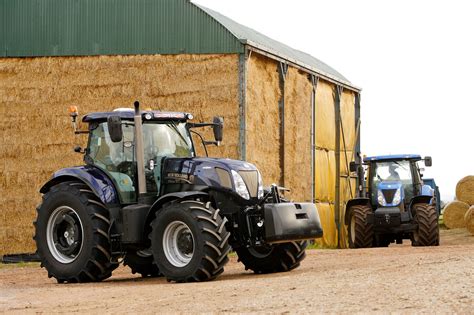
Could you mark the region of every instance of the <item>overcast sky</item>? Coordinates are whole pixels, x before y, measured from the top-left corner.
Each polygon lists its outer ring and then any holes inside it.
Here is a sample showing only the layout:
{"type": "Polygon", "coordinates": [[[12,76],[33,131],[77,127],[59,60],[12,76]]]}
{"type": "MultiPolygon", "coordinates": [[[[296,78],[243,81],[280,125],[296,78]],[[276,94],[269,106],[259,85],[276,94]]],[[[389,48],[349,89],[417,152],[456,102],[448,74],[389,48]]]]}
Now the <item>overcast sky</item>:
{"type": "Polygon", "coordinates": [[[474,5],[469,1],[375,1],[333,0],[329,1],[301,0],[284,1],[280,0],[193,0],[196,2],[221,13],[276,40],[308,53],[330,65],[362,89],[362,153],[369,155],[411,153],[433,156],[433,168],[426,168],[425,177],[435,177],[444,200],[454,199],[456,181],[467,175],[474,175],[474,15],[474,5]]]}

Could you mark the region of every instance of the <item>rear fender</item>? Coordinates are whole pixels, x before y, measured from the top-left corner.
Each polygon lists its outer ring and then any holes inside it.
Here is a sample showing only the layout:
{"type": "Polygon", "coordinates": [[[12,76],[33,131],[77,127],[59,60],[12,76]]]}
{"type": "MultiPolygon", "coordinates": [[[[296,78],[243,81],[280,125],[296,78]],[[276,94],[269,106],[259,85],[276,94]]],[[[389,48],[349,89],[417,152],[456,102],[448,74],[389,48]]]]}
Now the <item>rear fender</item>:
{"type": "Polygon", "coordinates": [[[346,205],[344,221],[345,225],[349,225],[349,221],[351,216],[351,207],[358,205],[365,205],[370,206],[370,199],[368,198],[358,198],[349,200],[346,205]]]}
{"type": "Polygon", "coordinates": [[[60,183],[67,181],[80,181],[87,185],[100,200],[106,205],[119,204],[119,199],[115,187],[111,179],[103,172],[96,167],[88,166],[81,166],[77,167],[65,168],[54,173],[51,179],[41,187],[40,192],[44,194],[49,191],[51,187],[60,183]]]}

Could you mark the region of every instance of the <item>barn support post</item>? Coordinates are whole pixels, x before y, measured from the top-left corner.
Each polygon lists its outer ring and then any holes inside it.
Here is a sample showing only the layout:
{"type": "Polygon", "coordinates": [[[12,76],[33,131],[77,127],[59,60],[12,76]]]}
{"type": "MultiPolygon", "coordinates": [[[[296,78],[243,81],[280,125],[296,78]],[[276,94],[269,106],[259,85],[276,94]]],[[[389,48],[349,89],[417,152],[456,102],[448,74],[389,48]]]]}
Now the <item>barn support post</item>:
{"type": "Polygon", "coordinates": [[[340,131],[341,118],[340,105],[343,87],[336,84],[335,103],[335,125],[336,129],[335,150],[336,174],[335,181],[335,222],[337,231],[338,243],[338,247],[341,247],[342,242],[341,241],[340,211],[340,151],[341,129],[340,131]]]}
{"type": "Polygon", "coordinates": [[[320,77],[310,74],[309,76],[312,84],[311,105],[311,149],[311,189],[311,199],[312,203],[315,203],[315,180],[316,176],[315,161],[315,151],[316,147],[315,138],[315,133],[316,127],[315,123],[316,115],[316,111],[315,106],[317,85],[320,77]]]}
{"type": "Polygon", "coordinates": [[[247,74],[248,68],[247,66],[250,55],[249,51],[247,47],[245,47],[244,53],[239,54],[239,63],[238,67],[239,73],[239,114],[240,118],[239,135],[239,149],[240,159],[245,161],[247,157],[246,152],[246,98],[247,78],[247,74]]]}
{"type": "Polygon", "coordinates": [[[361,136],[360,127],[361,123],[360,118],[360,107],[361,97],[360,93],[355,93],[355,113],[356,135],[356,140],[354,152],[355,162],[359,165],[358,169],[357,184],[358,190],[357,197],[363,197],[364,178],[363,173],[359,171],[362,167],[362,161],[360,143],[361,136]]]}
{"type": "Polygon", "coordinates": [[[280,178],[280,185],[283,186],[285,185],[285,84],[286,78],[288,71],[288,63],[280,62],[278,67],[279,77],[279,84],[281,96],[279,101],[280,123],[280,169],[281,173],[280,178]]]}

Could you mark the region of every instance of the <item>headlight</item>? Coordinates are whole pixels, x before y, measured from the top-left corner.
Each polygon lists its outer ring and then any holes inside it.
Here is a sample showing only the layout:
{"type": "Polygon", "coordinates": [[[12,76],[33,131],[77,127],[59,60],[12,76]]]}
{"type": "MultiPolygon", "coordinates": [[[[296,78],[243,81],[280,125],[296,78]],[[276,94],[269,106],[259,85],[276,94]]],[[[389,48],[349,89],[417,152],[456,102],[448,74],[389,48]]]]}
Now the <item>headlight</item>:
{"type": "Polygon", "coordinates": [[[399,187],[396,192],[393,199],[392,204],[397,205],[400,203],[401,199],[401,190],[399,187]]]}
{"type": "Polygon", "coordinates": [[[381,206],[386,206],[387,204],[383,195],[382,191],[380,189],[378,192],[378,198],[377,196],[378,202],[381,206]]]}
{"type": "Polygon", "coordinates": [[[263,198],[264,194],[263,184],[263,180],[261,175],[259,171],[258,174],[258,190],[257,195],[258,199],[259,199],[263,198]]]}
{"type": "Polygon", "coordinates": [[[233,178],[235,189],[238,194],[245,199],[249,200],[250,198],[250,196],[248,190],[244,181],[242,178],[236,171],[232,170],[231,169],[231,173],[233,178]]]}

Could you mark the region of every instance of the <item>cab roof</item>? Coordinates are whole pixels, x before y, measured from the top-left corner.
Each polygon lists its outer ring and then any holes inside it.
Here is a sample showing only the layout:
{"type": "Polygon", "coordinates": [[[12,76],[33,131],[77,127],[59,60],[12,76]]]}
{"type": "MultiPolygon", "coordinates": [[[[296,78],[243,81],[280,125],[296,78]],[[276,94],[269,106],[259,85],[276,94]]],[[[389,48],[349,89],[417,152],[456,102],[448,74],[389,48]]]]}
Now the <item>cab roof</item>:
{"type": "Polygon", "coordinates": [[[364,162],[383,161],[402,160],[413,160],[417,161],[422,159],[420,155],[410,154],[399,154],[397,155],[386,155],[376,156],[366,157],[364,158],[364,162]]]}
{"type": "MultiPolygon", "coordinates": [[[[191,114],[183,112],[174,112],[152,111],[141,111],[142,119],[144,121],[167,121],[171,120],[176,121],[185,121],[192,118],[191,114]]],[[[108,117],[113,116],[119,116],[122,120],[126,120],[133,121],[134,117],[134,113],[133,109],[123,109],[107,112],[100,112],[90,113],[86,115],[82,118],[82,121],[87,123],[94,122],[100,122],[107,121],[108,117]]]]}

